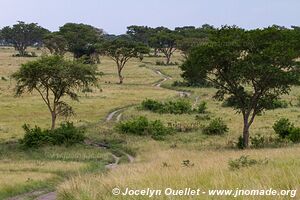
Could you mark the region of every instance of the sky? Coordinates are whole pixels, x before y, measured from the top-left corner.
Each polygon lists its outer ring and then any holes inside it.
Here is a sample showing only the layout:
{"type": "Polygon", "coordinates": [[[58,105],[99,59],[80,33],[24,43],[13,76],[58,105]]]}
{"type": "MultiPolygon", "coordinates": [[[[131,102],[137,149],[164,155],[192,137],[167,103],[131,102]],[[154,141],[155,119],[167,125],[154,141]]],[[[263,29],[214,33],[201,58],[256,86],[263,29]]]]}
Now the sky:
{"type": "Polygon", "coordinates": [[[52,31],[58,30],[60,26],[68,22],[81,23],[89,24],[102,29],[111,34],[121,34],[126,32],[126,27],[132,25],[145,25],[153,27],[164,26],[172,29],[179,26],[192,25],[198,27],[206,23],[219,27],[222,25],[237,25],[243,28],[250,29],[264,27],[275,24],[288,27],[292,25],[296,25],[300,26],[300,0],[0,0],[0,28],[5,26],[14,24],[18,21],[35,22],[44,27],[52,31]]]}

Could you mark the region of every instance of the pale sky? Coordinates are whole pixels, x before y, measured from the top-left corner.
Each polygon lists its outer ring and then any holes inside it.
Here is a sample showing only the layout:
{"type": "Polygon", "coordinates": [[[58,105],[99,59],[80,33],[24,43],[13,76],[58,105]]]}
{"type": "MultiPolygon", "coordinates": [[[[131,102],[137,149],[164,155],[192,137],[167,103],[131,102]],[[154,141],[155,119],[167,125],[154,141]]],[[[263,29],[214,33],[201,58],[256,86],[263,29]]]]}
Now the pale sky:
{"type": "Polygon", "coordinates": [[[247,29],[253,28],[264,27],[275,24],[288,27],[292,25],[296,25],[300,26],[300,0],[0,0],[0,27],[14,24],[19,20],[27,22],[36,22],[40,25],[50,30],[58,30],[58,27],[68,22],[83,23],[89,24],[102,29],[111,34],[120,34],[126,32],[126,27],[130,25],[147,25],[152,27],[161,26],[172,28],[179,26],[192,25],[197,27],[207,23],[218,27],[225,24],[230,25],[234,24],[247,29]]]}

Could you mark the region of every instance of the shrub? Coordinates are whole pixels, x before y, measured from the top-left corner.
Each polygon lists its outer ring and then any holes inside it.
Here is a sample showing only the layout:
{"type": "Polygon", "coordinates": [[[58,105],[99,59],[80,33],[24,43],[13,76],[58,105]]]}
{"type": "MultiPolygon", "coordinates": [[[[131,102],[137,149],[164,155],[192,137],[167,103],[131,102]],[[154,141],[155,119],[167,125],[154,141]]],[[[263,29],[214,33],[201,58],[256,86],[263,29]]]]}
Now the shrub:
{"type": "Polygon", "coordinates": [[[158,65],[166,66],[169,65],[179,65],[179,63],[177,62],[171,62],[168,64],[162,61],[157,60],[155,64],[158,65]]]}
{"type": "Polygon", "coordinates": [[[212,118],[207,114],[197,114],[195,117],[196,120],[209,120],[212,118]]]}
{"type": "Polygon", "coordinates": [[[28,124],[24,124],[23,127],[25,134],[23,138],[20,142],[26,147],[31,148],[37,148],[44,145],[51,143],[52,143],[52,137],[50,137],[50,135],[49,130],[43,130],[39,127],[35,126],[32,130],[28,124]]]}
{"type": "Polygon", "coordinates": [[[7,81],[7,78],[6,78],[2,76],[1,79],[1,80],[6,81],[7,81]]]}
{"type": "Polygon", "coordinates": [[[35,126],[34,128],[30,128],[30,126],[26,124],[22,126],[25,131],[25,134],[23,138],[20,142],[27,148],[37,148],[46,145],[65,145],[67,146],[82,142],[83,142],[84,138],[84,131],[85,130],[76,128],[72,123],[67,122],[66,124],[62,124],[59,128],[52,130],[43,130],[39,127],[35,126]]]}
{"type": "Polygon", "coordinates": [[[274,123],[273,128],[276,133],[277,134],[282,138],[286,138],[294,128],[294,125],[286,118],[282,118],[275,122],[275,125],[274,123]]]}
{"type": "Polygon", "coordinates": [[[265,146],[267,141],[266,142],[266,138],[260,134],[257,134],[252,137],[250,137],[251,144],[253,148],[261,148],[265,146]]]}
{"type": "Polygon", "coordinates": [[[84,130],[82,129],[76,128],[73,124],[73,123],[68,122],[64,124],[63,124],[58,128],[52,131],[53,143],[55,145],[63,145],[63,144],[68,146],[71,145],[78,143],[83,142],[85,138],[84,135],[84,130]]]}
{"type": "Polygon", "coordinates": [[[220,118],[215,118],[217,119],[214,119],[210,122],[208,126],[204,127],[203,132],[204,134],[211,135],[221,135],[226,133],[227,131],[228,133],[228,128],[224,121],[220,118]]]}
{"type": "Polygon", "coordinates": [[[250,159],[248,155],[244,156],[244,155],[240,157],[240,158],[232,160],[229,160],[228,165],[229,163],[229,167],[232,171],[233,170],[239,169],[243,167],[248,167],[258,164],[267,164],[268,162],[269,161],[265,159],[263,160],[250,159]]]}
{"type": "Polygon", "coordinates": [[[164,105],[161,103],[155,100],[149,99],[145,100],[142,103],[142,108],[145,108],[143,109],[153,111],[155,112],[159,112],[157,111],[162,110],[164,105]]]}
{"type": "Polygon", "coordinates": [[[197,108],[197,112],[201,114],[205,113],[207,109],[207,103],[205,102],[203,102],[199,104],[197,108]]]}
{"type": "Polygon", "coordinates": [[[245,146],[243,140],[243,138],[244,137],[240,136],[239,135],[238,140],[236,143],[236,147],[239,149],[245,149],[245,146]]]}
{"type": "Polygon", "coordinates": [[[152,111],[153,112],[164,113],[179,114],[190,113],[192,110],[192,106],[190,102],[186,100],[182,99],[179,99],[174,101],[170,101],[162,103],[155,100],[147,99],[148,100],[144,100],[141,105],[143,109],[152,111]]]}
{"type": "Polygon", "coordinates": [[[119,123],[116,128],[120,132],[126,134],[130,134],[142,136],[150,136],[154,139],[156,140],[160,140],[164,138],[164,136],[165,136],[171,133],[171,129],[164,126],[162,122],[158,120],[153,121],[149,121],[146,117],[142,116],[135,118],[127,121],[119,123]]]}
{"type": "Polygon", "coordinates": [[[288,139],[295,143],[296,143],[300,142],[300,128],[292,128],[288,136],[288,139]]]}
{"type": "Polygon", "coordinates": [[[272,105],[271,103],[267,109],[273,109],[282,108],[286,108],[288,107],[288,103],[285,101],[284,100],[274,99],[272,103],[272,105]]]}
{"type": "Polygon", "coordinates": [[[160,111],[163,113],[179,114],[190,113],[192,110],[192,106],[190,102],[186,100],[182,99],[178,99],[180,100],[173,101],[169,101],[164,104],[163,110],[160,111]]]}
{"type": "Polygon", "coordinates": [[[212,85],[212,84],[205,81],[201,82],[196,82],[180,81],[174,81],[171,86],[176,87],[200,87],[202,88],[207,87],[211,87],[212,85]]]}
{"type": "Polygon", "coordinates": [[[157,65],[167,65],[162,61],[158,61],[157,59],[156,64],[157,65]]]}

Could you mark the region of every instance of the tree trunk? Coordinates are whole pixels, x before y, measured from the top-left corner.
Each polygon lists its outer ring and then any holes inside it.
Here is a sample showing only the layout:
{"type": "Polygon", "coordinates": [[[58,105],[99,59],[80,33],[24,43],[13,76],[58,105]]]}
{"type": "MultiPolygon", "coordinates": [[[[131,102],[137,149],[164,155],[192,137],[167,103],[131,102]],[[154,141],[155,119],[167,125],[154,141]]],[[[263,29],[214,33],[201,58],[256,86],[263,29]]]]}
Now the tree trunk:
{"type": "Polygon", "coordinates": [[[249,144],[249,128],[250,126],[248,121],[248,117],[244,116],[244,120],[243,133],[243,144],[245,148],[248,148],[249,144]]]}
{"type": "Polygon", "coordinates": [[[166,60],[167,58],[166,63],[168,66],[170,62],[170,59],[171,55],[166,55],[166,60]]]}
{"type": "Polygon", "coordinates": [[[19,51],[19,55],[22,57],[26,55],[26,48],[24,47],[18,47],[17,50],[19,51]]]}
{"type": "Polygon", "coordinates": [[[56,119],[57,116],[56,116],[55,112],[51,112],[52,121],[51,130],[54,130],[55,129],[56,119]]]}
{"type": "Polygon", "coordinates": [[[121,71],[122,71],[120,66],[119,68],[118,66],[118,72],[119,80],[119,84],[122,84],[123,82],[124,77],[122,76],[121,71]]]}

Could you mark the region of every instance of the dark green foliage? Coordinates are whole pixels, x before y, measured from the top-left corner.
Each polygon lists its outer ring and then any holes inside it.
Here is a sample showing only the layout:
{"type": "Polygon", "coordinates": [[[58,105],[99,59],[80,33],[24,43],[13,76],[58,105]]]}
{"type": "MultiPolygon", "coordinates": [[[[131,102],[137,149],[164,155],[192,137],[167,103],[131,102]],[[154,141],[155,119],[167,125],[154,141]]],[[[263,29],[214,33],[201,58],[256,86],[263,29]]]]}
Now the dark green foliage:
{"type": "Polygon", "coordinates": [[[157,101],[155,100],[147,99],[142,102],[142,108],[146,110],[149,110],[153,112],[163,113],[180,114],[188,113],[192,112],[192,106],[190,102],[184,99],[180,99],[172,101],[162,102],[157,101]]]}
{"type": "Polygon", "coordinates": [[[299,143],[300,141],[300,128],[296,127],[298,128],[293,128],[290,132],[289,136],[288,134],[288,139],[292,141],[294,143],[299,143]]]}
{"type": "Polygon", "coordinates": [[[35,126],[35,128],[30,128],[30,126],[26,124],[23,127],[24,131],[25,129],[25,134],[23,138],[20,142],[24,147],[29,148],[37,148],[46,145],[67,145],[67,146],[83,142],[85,137],[84,136],[84,131],[85,130],[76,128],[72,123],[67,122],[66,124],[62,124],[59,128],[52,130],[43,130],[39,127],[35,126]]]}
{"type": "Polygon", "coordinates": [[[221,135],[225,134],[229,130],[227,126],[224,121],[220,118],[215,118],[217,119],[213,119],[205,128],[204,126],[203,132],[204,134],[211,135],[221,135]]]}
{"type": "Polygon", "coordinates": [[[163,109],[164,104],[156,100],[150,99],[146,99],[148,100],[144,100],[141,105],[143,109],[148,110],[155,112],[159,112],[158,111],[163,109]]]}
{"type": "Polygon", "coordinates": [[[278,134],[281,138],[285,138],[290,135],[291,132],[294,128],[294,124],[289,121],[290,120],[286,118],[282,118],[280,119],[274,123],[273,128],[276,134],[278,134]]]}
{"type": "Polygon", "coordinates": [[[197,120],[209,120],[212,118],[207,114],[197,114],[195,118],[197,120]]]}
{"type": "Polygon", "coordinates": [[[281,137],[279,138],[287,139],[293,142],[294,143],[299,143],[300,141],[300,129],[299,127],[295,127],[293,123],[291,123],[288,119],[284,118],[279,119],[281,120],[276,121],[274,125],[273,126],[274,131],[281,137]]]}
{"type": "Polygon", "coordinates": [[[201,114],[205,113],[207,109],[207,103],[203,101],[203,102],[200,103],[197,108],[197,112],[201,114]]]}
{"type": "Polygon", "coordinates": [[[59,30],[58,35],[63,37],[61,38],[57,38],[55,35],[55,38],[52,37],[57,43],[58,39],[59,39],[60,46],[62,41],[63,46],[66,41],[67,46],[66,46],[68,51],[72,52],[74,56],[74,58],[80,58],[84,56],[90,57],[92,54],[96,53],[96,44],[101,41],[101,38],[103,34],[103,30],[94,27],[89,25],[84,24],[68,23],[58,29],[59,30]],[[64,41],[60,39],[64,38],[64,41]]]}
{"type": "Polygon", "coordinates": [[[254,165],[260,164],[260,165],[269,163],[267,159],[262,160],[258,160],[249,158],[249,156],[247,155],[245,156],[241,156],[240,158],[232,160],[229,160],[228,165],[229,163],[229,167],[231,170],[235,170],[245,167],[250,167],[254,165]]]}
{"type": "Polygon", "coordinates": [[[286,101],[277,99],[272,100],[274,101],[265,109],[273,109],[282,108],[286,108],[288,107],[288,103],[286,101]]]}
{"type": "Polygon", "coordinates": [[[243,136],[239,136],[238,139],[238,141],[236,143],[236,147],[239,149],[245,149],[245,146],[243,140],[243,136]]]}
{"type": "Polygon", "coordinates": [[[156,65],[162,66],[173,65],[179,65],[179,63],[177,62],[169,62],[168,64],[163,61],[156,61],[156,65]]]}
{"type": "Polygon", "coordinates": [[[163,137],[171,133],[171,129],[164,126],[162,122],[158,120],[153,121],[149,121],[146,117],[142,116],[135,118],[121,123],[117,125],[117,130],[122,133],[126,134],[130,134],[142,136],[150,136],[154,139],[157,140],[161,140],[165,138],[163,137]]]}
{"type": "Polygon", "coordinates": [[[204,87],[209,87],[213,86],[208,82],[204,83],[195,82],[185,81],[174,81],[172,84],[173,87],[201,87],[199,88],[204,87]]]}
{"type": "Polygon", "coordinates": [[[46,34],[50,32],[47,30],[35,23],[31,23],[27,24],[21,21],[17,21],[19,22],[11,27],[7,26],[2,29],[1,33],[2,37],[5,41],[8,44],[12,44],[17,51],[19,52],[18,56],[32,56],[26,52],[27,47],[34,45],[36,45],[41,46],[43,37],[46,34]]]}

